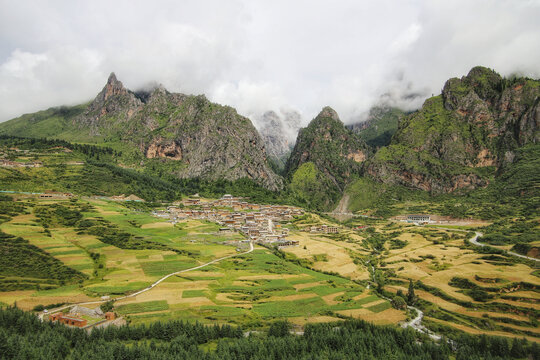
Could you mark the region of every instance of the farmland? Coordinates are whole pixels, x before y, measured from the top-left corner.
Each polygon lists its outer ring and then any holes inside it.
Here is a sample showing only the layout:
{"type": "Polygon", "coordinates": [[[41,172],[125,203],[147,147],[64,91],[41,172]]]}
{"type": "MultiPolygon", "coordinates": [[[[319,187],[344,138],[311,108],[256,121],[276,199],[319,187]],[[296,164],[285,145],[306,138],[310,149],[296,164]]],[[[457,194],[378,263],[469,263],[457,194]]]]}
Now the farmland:
{"type": "MultiPolygon", "coordinates": [[[[16,200],[25,208],[0,225],[0,229],[7,234],[20,237],[54,257],[70,268],[79,270],[87,278],[76,282],[53,282],[45,286],[20,289],[0,293],[0,302],[7,304],[17,303],[19,307],[29,310],[38,305],[42,305],[99,300],[101,296],[116,297],[142,289],[167,274],[206,263],[212,260],[237,253],[237,246],[225,245],[243,239],[239,234],[220,234],[216,224],[200,220],[187,220],[174,225],[144,212],[131,210],[120,203],[100,199],[56,200],[22,196],[16,200]],[[116,246],[103,241],[108,230],[127,240],[116,246]],[[71,223],[70,216],[77,217],[77,222],[71,223]],[[58,212],[67,218],[58,218],[58,212]],[[43,224],[44,215],[48,225],[43,224]]],[[[115,303],[116,311],[134,323],[143,323],[166,319],[192,320],[258,326],[278,318],[286,318],[296,324],[333,320],[345,317],[366,318],[378,323],[389,323],[406,318],[403,313],[392,308],[388,302],[370,294],[363,283],[356,283],[340,274],[325,274],[320,267],[307,268],[282,257],[281,253],[257,245],[253,252],[168,278],[151,290],[115,303]]]]}
{"type": "MultiPolygon", "coordinates": [[[[515,337],[524,337],[537,341],[540,337],[538,325],[539,307],[539,286],[537,262],[521,259],[504,253],[510,246],[501,246],[484,249],[471,245],[468,240],[474,233],[472,229],[482,230],[489,225],[484,223],[467,227],[458,226],[442,229],[435,226],[421,226],[384,220],[358,219],[347,222],[349,226],[365,226],[363,230],[354,232],[344,228],[339,235],[320,235],[306,234],[307,230],[298,233],[299,247],[284,250],[303,259],[314,261],[314,265],[340,272],[347,272],[347,277],[355,274],[346,269],[363,269],[378,288],[378,292],[389,298],[406,297],[411,280],[415,289],[413,304],[425,312],[424,324],[437,333],[450,335],[456,331],[463,331],[473,334],[482,333],[515,337]],[[322,253],[321,249],[328,249],[322,262],[313,254],[322,253]]],[[[530,244],[537,246],[537,241],[530,244]]]]}
{"type": "MultiPolygon", "coordinates": [[[[30,310],[39,305],[97,301],[103,296],[115,298],[142,290],[167,274],[192,268],[226,256],[236,255],[201,268],[171,276],[148,291],[113,302],[115,311],[134,325],[169,319],[238,325],[255,330],[277,319],[285,319],[299,327],[311,322],[325,322],[348,318],[362,319],[379,324],[397,324],[412,318],[414,314],[386,299],[407,298],[410,281],[414,285],[415,295],[411,303],[426,314],[423,323],[437,333],[450,335],[458,331],[527,338],[538,342],[538,275],[533,262],[498,253],[484,253],[468,242],[473,227],[450,227],[443,229],[431,226],[418,226],[379,219],[354,219],[342,225],[327,217],[308,213],[282,225],[290,230],[288,239],[298,241],[298,245],[279,248],[256,246],[253,252],[241,254],[247,250],[243,235],[237,232],[220,232],[218,224],[194,218],[171,222],[134,207],[102,198],[42,199],[31,196],[16,195],[9,207],[15,208],[0,226],[0,230],[9,236],[20,237],[66,267],[81,274],[77,280],[41,277],[37,279],[3,275],[2,282],[9,281],[11,289],[0,293],[0,302],[30,310]],[[339,227],[338,233],[325,233],[309,231],[322,225],[339,227]]],[[[500,249],[510,248],[501,244],[500,249]]]]}

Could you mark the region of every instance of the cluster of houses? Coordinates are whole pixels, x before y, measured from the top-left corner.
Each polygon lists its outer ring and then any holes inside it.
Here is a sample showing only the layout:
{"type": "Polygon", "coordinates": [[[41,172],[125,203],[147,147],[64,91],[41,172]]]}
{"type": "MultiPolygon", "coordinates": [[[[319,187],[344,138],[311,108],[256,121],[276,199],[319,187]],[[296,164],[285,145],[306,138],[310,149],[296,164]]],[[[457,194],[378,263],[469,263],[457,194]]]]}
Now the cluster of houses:
{"type": "Polygon", "coordinates": [[[455,220],[448,216],[443,216],[423,214],[410,214],[406,215],[400,215],[393,218],[394,220],[408,223],[421,224],[431,224],[429,223],[444,224],[449,223],[455,220]]]}
{"type": "Polygon", "coordinates": [[[52,322],[58,322],[70,326],[83,328],[88,326],[88,320],[82,317],[85,316],[87,317],[101,319],[101,322],[106,321],[110,321],[116,319],[116,316],[114,312],[103,312],[99,307],[95,309],[91,309],[80,306],[74,306],[68,314],[60,312],[49,315],[49,320],[52,322]]]}
{"type": "Polygon", "coordinates": [[[145,200],[133,194],[126,196],[123,193],[122,195],[114,196],[109,197],[108,199],[114,201],[129,201],[144,202],[145,200]]]}
{"type": "Polygon", "coordinates": [[[236,231],[244,234],[249,240],[265,244],[276,244],[280,246],[298,245],[297,241],[285,239],[289,234],[289,229],[282,227],[281,223],[290,221],[296,216],[304,215],[303,209],[295,207],[280,205],[264,205],[249,203],[245,199],[226,194],[220,199],[212,201],[202,202],[197,195],[183,201],[183,207],[171,206],[165,211],[153,213],[157,216],[168,218],[173,222],[185,219],[199,219],[211,221],[220,224],[222,233],[236,231]]]}

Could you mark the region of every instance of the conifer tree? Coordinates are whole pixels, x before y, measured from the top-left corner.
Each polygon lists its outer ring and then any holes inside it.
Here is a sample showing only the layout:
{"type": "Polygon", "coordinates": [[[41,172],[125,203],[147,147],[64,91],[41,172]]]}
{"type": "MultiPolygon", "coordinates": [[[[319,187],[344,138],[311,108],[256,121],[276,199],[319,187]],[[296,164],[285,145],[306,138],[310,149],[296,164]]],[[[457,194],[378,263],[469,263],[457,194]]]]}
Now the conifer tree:
{"type": "Polygon", "coordinates": [[[410,305],[414,304],[416,296],[415,297],[414,289],[414,285],[412,279],[410,279],[409,284],[407,296],[407,301],[409,305],[410,305]]]}

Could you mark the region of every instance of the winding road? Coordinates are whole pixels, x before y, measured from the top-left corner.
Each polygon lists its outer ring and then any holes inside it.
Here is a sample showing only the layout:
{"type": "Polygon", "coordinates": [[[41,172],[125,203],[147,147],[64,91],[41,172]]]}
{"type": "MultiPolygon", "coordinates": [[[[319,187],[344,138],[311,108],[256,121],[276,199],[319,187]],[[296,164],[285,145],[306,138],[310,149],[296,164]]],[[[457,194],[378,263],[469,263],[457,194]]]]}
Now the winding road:
{"type": "Polygon", "coordinates": [[[147,287],[134,293],[119,297],[111,299],[76,303],[67,305],[50,310],[46,313],[41,311],[38,316],[42,321],[45,314],[50,314],[58,312],[72,307],[78,305],[90,305],[104,303],[108,301],[117,301],[137,296],[152,289],[159,284],[170,277],[183,273],[195,270],[200,269],[209,265],[214,264],[223,260],[243,255],[250,253],[254,250],[253,242],[250,241],[250,248],[248,251],[219,258],[198,266],[174,272],[166,275],[161,278],[147,287]]]}
{"type": "MultiPolygon", "coordinates": [[[[428,335],[433,339],[437,340],[441,339],[441,336],[434,333],[422,325],[422,320],[424,315],[422,311],[419,309],[411,306],[407,306],[408,309],[413,309],[417,312],[417,316],[413,319],[407,322],[402,325],[403,328],[410,327],[420,332],[424,333],[428,335]]],[[[487,246],[487,244],[481,243],[477,240],[484,235],[480,232],[475,232],[475,235],[469,239],[469,242],[474,245],[482,247],[487,246]]],[[[540,261],[539,259],[534,258],[519,254],[510,251],[506,251],[507,254],[530,260],[536,261],[540,261]]],[[[466,230],[445,228],[441,227],[437,227],[435,228],[446,230],[456,231],[467,232],[466,230]]]]}
{"type": "MultiPolygon", "coordinates": [[[[422,321],[424,314],[421,310],[413,306],[407,305],[407,308],[411,310],[415,310],[417,314],[415,318],[409,321],[402,324],[402,328],[410,327],[417,331],[428,335],[431,339],[436,340],[440,340],[442,337],[426,328],[422,323],[422,321]]],[[[375,270],[374,266],[370,264],[372,272],[372,279],[375,283],[375,270]]],[[[392,299],[386,297],[378,293],[378,296],[392,303],[392,299]]],[[[370,289],[369,283],[366,289],[370,289]]]]}
{"type": "MultiPolygon", "coordinates": [[[[469,242],[474,245],[482,247],[487,246],[489,246],[489,244],[485,244],[478,241],[478,238],[482,237],[483,233],[475,231],[475,236],[469,239],[469,242]]],[[[537,262],[539,262],[540,260],[536,258],[530,257],[523,255],[510,251],[505,251],[505,253],[514,256],[518,257],[537,262]]],[[[449,228],[441,227],[431,227],[434,228],[444,230],[454,231],[465,232],[469,232],[466,230],[449,228]]]]}

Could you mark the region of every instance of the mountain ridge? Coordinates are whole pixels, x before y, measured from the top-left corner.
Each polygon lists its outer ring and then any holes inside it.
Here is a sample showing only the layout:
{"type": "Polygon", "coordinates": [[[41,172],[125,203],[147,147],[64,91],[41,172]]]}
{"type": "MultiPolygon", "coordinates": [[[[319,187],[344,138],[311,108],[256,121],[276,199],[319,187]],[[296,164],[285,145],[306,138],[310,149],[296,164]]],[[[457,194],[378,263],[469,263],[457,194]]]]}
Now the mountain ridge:
{"type": "Polygon", "coordinates": [[[437,193],[445,193],[475,189],[487,186],[505,162],[512,162],[515,149],[530,143],[537,143],[539,138],[538,130],[540,123],[540,81],[525,78],[505,79],[492,70],[484,67],[475,67],[465,76],[460,79],[452,78],[447,81],[440,95],[427,99],[420,110],[403,118],[389,146],[381,148],[367,165],[367,173],[376,180],[387,184],[402,185],[437,193]]]}
{"type": "Polygon", "coordinates": [[[0,124],[0,134],[7,135],[57,138],[70,141],[103,144],[121,150],[125,155],[122,160],[130,166],[144,166],[158,160],[179,178],[192,178],[237,180],[245,177],[253,180],[271,190],[279,190],[282,186],[282,179],[272,171],[267,163],[265,147],[259,134],[249,119],[238,114],[234,108],[211,103],[203,94],[197,96],[171,93],[162,87],[157,87],[148,93],[140,94],[127,90],[112,72],[105,85],[91,103],[73,107],[57,108],[33,114],[29,114],[0,124]],[[36,126],[41,130],[38,134],[25,131],[36,126]]]}

